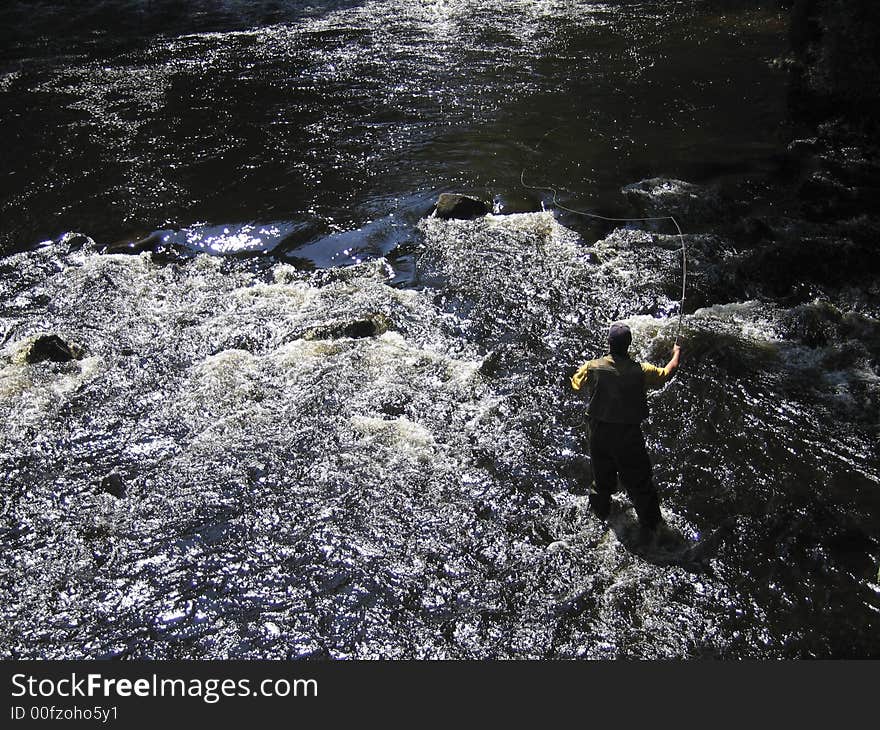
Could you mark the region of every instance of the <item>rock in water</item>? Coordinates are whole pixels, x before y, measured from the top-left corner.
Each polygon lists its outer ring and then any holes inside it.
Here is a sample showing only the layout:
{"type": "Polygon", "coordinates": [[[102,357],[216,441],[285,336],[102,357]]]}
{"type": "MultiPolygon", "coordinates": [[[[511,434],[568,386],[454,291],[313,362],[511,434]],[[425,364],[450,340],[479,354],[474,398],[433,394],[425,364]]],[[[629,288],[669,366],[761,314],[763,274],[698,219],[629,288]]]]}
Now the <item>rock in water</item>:
{"type": "Polygon", "coordinates": [[[111,495],[117,498],[121,498],[125,496],[126,488],[123,478],[118,472],[112,472],[104,477],[100,484],[100,491],[111,495]]]}
{"type": "Polygon", "coordinates": [[[56,362],[66,362],[74,359],[78,359],[81,355],[81,348],[74,344],[67,343],[56,334],[38,336],[29,347],[25,355],[25,361],[32,364],[50,360],[56,362]]]}
{"type": "Polygon", "coordinates": [[[442,219],[456,219],[469,220],[487,214],[491,209],[489,205],[483,201],[466,195],[449,193],[441,193],[435,205],[433,215],[442,219]]]}
{"type": "Polygon", "coordinates": [[[103,252],[108,253],[139,254],[145,251],[154,252],[163,245],[163,237],[168,231],[155,231],[146,236],[136,240],[124,240],[112,243],[106,246],[103,252]]]}
{"type": "Polygon", "coordinates": [[[621,191],[630,203],[643,215],[656,216],[682,216],[692,219],[710,219],[719,214],[717,191],[680,180],[661,178],[651,178],[623,187],[621,191]]]}
{"type": "Polygon", "coordinates": [[[381,313],[374,313],[365,317],[348,321],[338,321],[311,328],[303,335],[303,339],[309,340],[334,339],[346,337],[353,338],[362,338],[379,336],[393,328],[393,324],[387,316],[381,313]]]}

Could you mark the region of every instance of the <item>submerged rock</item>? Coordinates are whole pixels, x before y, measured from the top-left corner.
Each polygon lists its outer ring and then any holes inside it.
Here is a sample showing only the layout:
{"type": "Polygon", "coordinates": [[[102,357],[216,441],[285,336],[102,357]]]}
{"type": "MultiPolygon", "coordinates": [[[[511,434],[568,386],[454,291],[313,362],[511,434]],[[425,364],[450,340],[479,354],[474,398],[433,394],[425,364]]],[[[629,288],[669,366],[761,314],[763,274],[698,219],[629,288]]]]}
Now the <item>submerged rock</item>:
{"type": "Polygon", "coordinates": [[[79,359],[82,355],[82,348],[75,344],[67,342],[55,334],[37,336],[26,348],[24,352],[24,361],[32,364],[49,360],[55,362],[65,362],[75,359],[79,359]]]}
{"type": "Polygon", "coordinates": [[[89,237],[83,234],[75,232],[67,232],[59,240],[59,244],[69,253],[86,249],[90,250],[94,248],[94,241],[89,237]]]}
{"type": "Polygon", "coordinates": [[[107,254],[119,254],[138,255],[149,252],[151,261],[156,264],[181,263],[191,254],[186,251],[185,247],[172,241],[168,240],[168,235],[173,231],[165,230],[155,231],[144,237],[136,240],[127,239],[109,244],[103,248],[102,253],[107,254]]]}
{"type": "Polygon", "coordinates": [[[334,339],[346,337],[351,338],[362,338],[380,336],[392,328],[392,322],[387,316],[381,313],[374,313],[364,317],[349,321],[339,321],[315,327],[306,332],[302,339],[311,340],[334,339]]]}
{"type": "Polygon", "coordinates": [[[485,215],[491,211],[491,207],[482,200],[461,194],[441,193],[434,207],[433,216],[443,219],[459,219],[466,220],[485,215]]]}
{"type": "Polygon", "coordinates": [[[656,177],[644,180],[623,187],[621,191],[627,199],[642,215],[655,216],[683,216],[690,219],[711,217],[719,213],[720,208],[717,194],[714,190],[680,180],[656,177]]]}
{"type": "Polygon", "coordinates": [[[502,361],[503,353],[500,349],[496,349],[487,354],[480,366],[478,372],[485,377],[492,377],[499,372],[502,361]]]}
{"type": "Polygon", "coordinates": [[[115,242],[108,245],[104,248],[104,253],[138,254],[144,252],[153,252],[159,249],[164,243],[163,238],[167,231],[155,231],[144,237],[136,240],[124,240],[115,242]]]}
{"type": "Polygon", "coordinates": [[[125,496],[126,490],[126,486],[123,478],[118,472],[112,472],[102,479],[98,490],[117,498],[121,498],[125,496]]]}

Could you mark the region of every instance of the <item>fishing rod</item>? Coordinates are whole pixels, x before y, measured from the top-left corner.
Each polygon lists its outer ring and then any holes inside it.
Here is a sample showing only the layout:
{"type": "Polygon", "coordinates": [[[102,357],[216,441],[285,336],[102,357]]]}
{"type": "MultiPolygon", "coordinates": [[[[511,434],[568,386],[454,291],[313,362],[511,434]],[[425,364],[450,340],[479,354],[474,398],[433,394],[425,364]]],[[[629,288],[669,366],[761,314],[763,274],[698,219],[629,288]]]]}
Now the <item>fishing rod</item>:
{"type": "Polygon", "coordinates": [[[556,188],[548,186],[537,186],[526,184],[524,178],[525,168],[523,168],[520,179],[521,185],[527,189],[549,191],[553,193],[551,204],[558,208],[574,214],[601,220],[613,222],[626,222],[671,221],[675,227],[681,245],[682,261],[682,292],[679,307],[679,314],[675,339],[675,345],[679,344],[687,285],[687,261],[686,248],[682,230],[674,216],[664,216],[633,218],[610,217],[587,211],[573,209],[564,205],[558,201],[558,192],[556,188]]]}

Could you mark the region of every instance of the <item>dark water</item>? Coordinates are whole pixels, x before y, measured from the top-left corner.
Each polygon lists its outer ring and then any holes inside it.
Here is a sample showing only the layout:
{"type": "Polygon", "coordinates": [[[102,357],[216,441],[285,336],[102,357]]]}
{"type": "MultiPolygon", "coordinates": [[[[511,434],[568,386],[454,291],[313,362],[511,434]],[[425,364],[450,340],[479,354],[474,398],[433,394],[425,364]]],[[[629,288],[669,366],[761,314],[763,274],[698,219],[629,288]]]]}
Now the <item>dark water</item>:
{"type": "Polygon", "coordinates": [[[72,14],[64,3],[7,3],[0,12],[3,157],[0,280],[2,462],[0,646],[4,657],[588,657],[856,657],[878,655],[880,292],[869,277],[829,278],[827,262],[874,236],[870,221],[829,224],[799,220],[778,164],[784,137],[786,78],[769,62],[785,49],[786,16],[759,6],[731,11],[710,3],[438,2],[234,3],[118,2],[72,14]],[[612,317],[631,322],[638,356],[664,362],[676,333],[681,281],[680,241],[661,225],[642,231],[543,210],[556,187],[560,203],[613,216],[644,214],[644,205],[620,188],[647,178],[685,180],[696,188],[656,182],[648,213],[680,217],[692,273],[683,323],[686,357],[678,378],[652,399],[648,437],[669,534],[663,545],[644,545],[625,497],[605,527],[585,511],[590,464],[583,454],[583,404],[565,388],[566,373],[599,350],[612,317]],[[424,218],[437,194],[451,189],[491,199],[501,214],[463,223],[424,218]],[[78,361],[28,364],[27,343],[45,331],[82,345],[78,361]],[[103,254],[103,245],[156,231],[182,258],[103,254]]]}
{"type": "Polygon", "coordinates": [[[58,3],[5,3],[2,19],[10,23],[0,82],[4,111],[3,248],[13,251],[76,229],[104,243],[157,230],[223,226],[195,234],[199,244],[216,249],[262,250],[271,246],[325,265],[388,252],[408,238],[412,223],[426,212],[440,190],[465,190],[502,201],[506,210],[535,210],[539,196],[519,186],[523,167],[529,183],[561,186],[569,203],[621,214],[620,186],[658,174],[698,182],[735,180],[764,167],[773,153],[782,111],[784,78],[766,64],[784,46],[784,17],[765,11],[728,15],[693,4],[526,2],[471,3],[467,2],[195,3],[103,2],[80,14],[58,3]],[[235,237],[242,225],[268,226],[270,233],[235,237]]]}

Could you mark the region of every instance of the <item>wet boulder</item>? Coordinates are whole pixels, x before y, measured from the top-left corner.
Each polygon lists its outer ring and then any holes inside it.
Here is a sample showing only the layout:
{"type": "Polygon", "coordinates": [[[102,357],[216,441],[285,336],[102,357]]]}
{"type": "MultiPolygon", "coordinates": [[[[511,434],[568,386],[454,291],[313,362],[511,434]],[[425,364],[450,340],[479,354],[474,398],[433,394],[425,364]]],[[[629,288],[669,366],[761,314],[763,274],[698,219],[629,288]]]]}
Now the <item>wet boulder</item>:
{"type": "Polygon", "coordinates": [[[110,495],[116,498],[124,498],[126,491],[126,486],[123,478],[118,472],[112,472],[104,477],[101,481],[99,487],[99,491],[110,495]]]}
{"type": "Polygon", "coordinates": [[[95,246],[94,241],[84,234],[73,232],[67,232],[60,238],[59,242],[64,249],[69,253],[85,249],[90,251],[95,246]]]}
{"type": "Polygon", "coordinates": [[[644,180],[623,187],[621,191],[638,213],[645,216],[680,216],[691,221],[708,219],[720,214],[720,206],[717,191],[681,180],[657,177],[644,180]]]}
{"type": "Polygon", "coordinates": [[[493,350],[484,358],[479,368],[479,373],[485,377],[490,378],[498,374],[503,358],[503,352],[500,350],[493,350]]]}
{"type": "Polygon", "coordinates": [[[787,339],[795,339],[810,347],[821,347],[826,346],[840,339],[839,334],[843,317],[842,312],[827,301],[817,299],[811,302],[786,310],[782,317],[787,339]]]}
{"type": "Polygon", "coordinates": [[[127,239],[106,245],[101,252],[105,254],[118,254],[139,255],[146,252],[150,254],[150,260],[155,264],[181,263],[190,255],[183,246],[166,239],[170,231],[160,230],[136,240],[127,239]]]}
{"type": "Polygon", "coordinates": [[[164,242],[163,237],[166,231],[155,231],[144,237],[134,240],[127,239],[109,244],[104,248],[104,253],[119,254],[139,254],[143,252],[154,252],[161,248],[164,242]]]}
{"type": "Polygon", "coordinates": [[[469,220],[486,214],[491,211],[491,207],[485,202],[476,198],[461,194],[442,193],[435,204],[432,216],[444,219],[456,219],[469,220]]]}
{"type": "Polygon", "coordinates": [[[25,362],[32,364],[45,361],[64,362],[82,358],[82,348],[74,343],[68,343],[56,334],[45,334],[36,337],[26,348],[23,356],[25,362]]]}
{"type": "Polygon", "coordinates": [[[381,313],[372,313],[366,316],[355,319],[337,321],[314,327],[303,335],[303,339],[310,340],[319,340],[345,338],[363,338],[379,336],[392,329],[392,322],[387,316],[381,313]]]}

